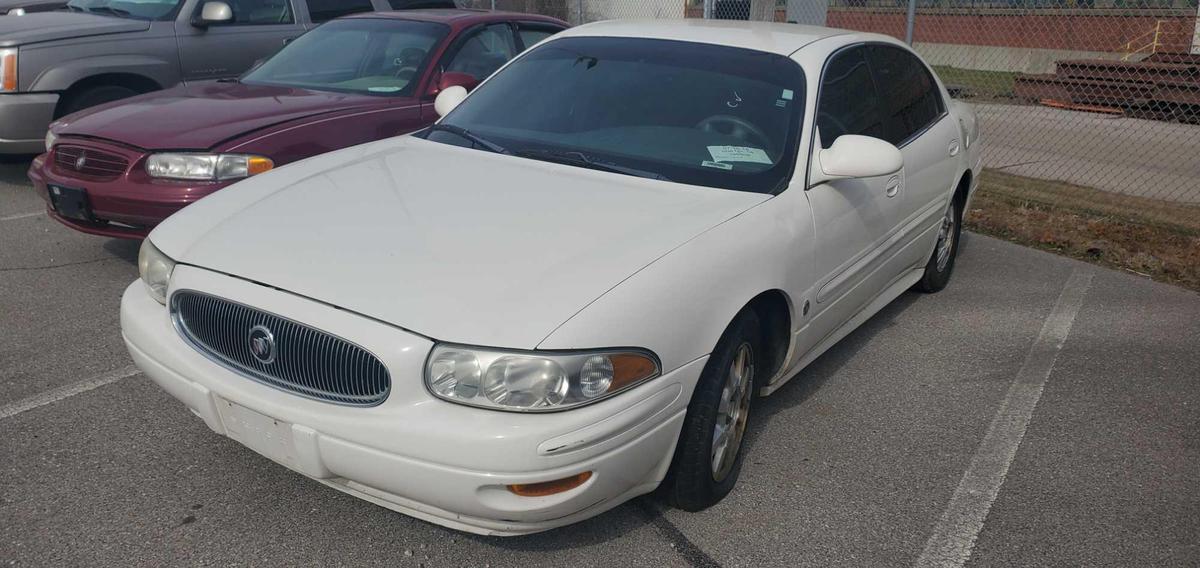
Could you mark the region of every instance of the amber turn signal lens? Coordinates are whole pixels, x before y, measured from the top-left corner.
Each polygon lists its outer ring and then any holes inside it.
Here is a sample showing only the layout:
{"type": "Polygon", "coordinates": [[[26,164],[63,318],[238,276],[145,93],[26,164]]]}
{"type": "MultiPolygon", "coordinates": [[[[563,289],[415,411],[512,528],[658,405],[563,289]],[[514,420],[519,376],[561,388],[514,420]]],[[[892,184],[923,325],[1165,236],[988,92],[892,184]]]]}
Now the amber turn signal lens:
{"type": "Polygon", "coordinates": [[[592,472],[588,471],[566,478],[545,482],[529,484],[512,484],[507,486],[510,492],[520,496],[529,497],[549,496],[567,491],[578,487],[587,481],[592,476],[592,472]]]}
{"type": "Polygon", "coordinates": [[[608,391],[612,392],[651,376],[655,375],[658,371],[656,363],[651,359],[643,355],[622,353],[608,356],[613,368],[613,379],[608,391]]]}
{"type": "Polygon", "coordinates": [[[17,54],[11,52],[4,55],[2,63],[0,67],[3,71],[3,75],[0,79],[0,92],[12,92],[17,90],[17,71],[16,64],[17,54]]]}
{"type": "Polygon", "coordinates": [[[248,159],[247,168],[248,175],[256,175],[273,169],[273,161],[267,158],[255,156],[248,159]]]}

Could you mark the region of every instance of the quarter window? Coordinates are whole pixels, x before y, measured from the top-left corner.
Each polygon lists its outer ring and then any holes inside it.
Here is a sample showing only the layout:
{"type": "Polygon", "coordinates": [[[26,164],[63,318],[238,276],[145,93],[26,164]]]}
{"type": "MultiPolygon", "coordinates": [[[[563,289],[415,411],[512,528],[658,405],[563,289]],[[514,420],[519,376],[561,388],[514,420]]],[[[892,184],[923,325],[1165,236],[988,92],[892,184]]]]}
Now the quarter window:
{"type": "Polygon", "coordinates": [[[876,84],[883,98],[884,139],[896,145],[900,145],[931,124],[944,113],[944,103],[928,70],[916,56],[901,48],[881,45],[873,45],[868,47],[868,60],[875,77],[876,84]]]}
{"type": "Polygon", "coordinates": [[[823,148],[829,148],[838,137],[845,134],[852,134],[886,138],[880,104],[880,99],[870,72],[864,47],[854,47],[839,52],[832,58],[825,68],[821,86],[816,119],[823,148]]]}
{"type": "Polygon", "coordinates": [[[310,18],[313,23],[321,23],[339,17],[356,13],[373,11],[371,0],[307,0],[310,18]]]}

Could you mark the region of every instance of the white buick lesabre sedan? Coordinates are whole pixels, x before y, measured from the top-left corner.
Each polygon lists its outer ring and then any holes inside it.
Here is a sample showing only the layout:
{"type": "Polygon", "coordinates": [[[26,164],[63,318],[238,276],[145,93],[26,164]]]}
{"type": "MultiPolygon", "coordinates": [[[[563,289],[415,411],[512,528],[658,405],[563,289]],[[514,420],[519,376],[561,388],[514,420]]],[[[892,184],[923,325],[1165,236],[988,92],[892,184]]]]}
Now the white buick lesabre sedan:
{"type": "Polygon", "coordinates": [[[470,532],[510,535],[540,531],[585,519],[662,485],[675,505],[700,511],[729,494],[738,476],[755,396],[769,394],[886,304],[910,288],[932,293],[945,287],[953,270],[962,216],[980,173],[975,115],[950,98],[928,66],[894,38],[849,31],[781,24],[694,21],[601,22],[560,33],[515,59],[467,96],[459,86],[442,90],[433,106],[445,117],[426,131],[334,152],[251,178],[188,207],[152,231],[139,256],[141,279],[126,290],[121,307],[123,336],[138,367],[215,431],[326,485],[412,516],[470,532]]]}

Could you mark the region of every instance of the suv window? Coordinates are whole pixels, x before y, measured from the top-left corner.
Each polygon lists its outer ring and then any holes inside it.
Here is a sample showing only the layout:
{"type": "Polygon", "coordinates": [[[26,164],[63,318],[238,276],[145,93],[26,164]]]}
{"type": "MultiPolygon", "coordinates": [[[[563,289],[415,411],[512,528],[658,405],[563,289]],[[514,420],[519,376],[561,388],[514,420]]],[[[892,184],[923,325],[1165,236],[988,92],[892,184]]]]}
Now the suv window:
{"type": "Polygon", "coordinates": [[[320,23],[339,17],[360,12],[368,12],[373,10],[371,0],[307,0],[311,22],[320,23]]]}
{"type": "Polygon", "coordinates": [[[469,74],[480,80],[485,79],[516,55],[515,40],[510,26],[506,23],[492,24],[472,33],[459,47],[457,52],[445,67],[446,71],[460,72],[469,74]]]}
{"type": "Polygon", "coordinates": [[[944,113],[944,103],[928,70],[916,56],[898,46],[870,45],[868,51],[868,59],[879,90],[886,95],[883,112],[885,131],[884,139],[896,145],[900,145],[931,124],[944,113]]]}
{"type": "Polygon", "coordinates": [[[866,56],[866,49],[860,46],[850,48],[836,53],[826,66],[822,80],[817,110],[816,123],[820,133],[822,148],[829,148],[838,137],[844,134],[863,135],[886,139],[880,105],[880,98],[871,75],[866,56]]]}
{"type": "Polygon", "coordinates": [[[232,0],[228,2],[232,10],[233,18],[229,25],[255,25],[288,24],[294,23],[294,17],[289,0],[232,0]]]}

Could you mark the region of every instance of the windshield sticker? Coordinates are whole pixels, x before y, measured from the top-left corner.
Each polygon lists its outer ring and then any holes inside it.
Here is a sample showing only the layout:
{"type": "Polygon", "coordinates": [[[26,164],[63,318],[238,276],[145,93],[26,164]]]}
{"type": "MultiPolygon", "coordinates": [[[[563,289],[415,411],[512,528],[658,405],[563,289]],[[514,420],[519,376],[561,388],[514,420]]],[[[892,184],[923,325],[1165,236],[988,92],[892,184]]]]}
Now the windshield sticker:
{"type": "Polygon", "coordinates": [[[728,164],[722,163],[705,160],[701,162],[701,166],[715,168],[725,170],[733,170],[733,164],[728,164]]]}
{"type": "Polygon", "coordinates": [[[707,146],[714,162],[743,162],[758,163],[772,165],[773,163],[764,150],[756,148],[737,146],[707,146]]]}
{"type": "Polygon", "coordinates": [[[783,89],[782,93],[780,98],[784,100],[792,100],[794,96],[793,90],[789,89],[783,89]]]}
{"type": "Polygon", "coordinates": [[[402,87],[388,86],[377,86],[368,88],[369,92],[388,93],[397,92],[402,90],[402,87]]]}
{"type": "Polygon", "coordinates": [[[729,108],[738,108],[743,100],[738,93],[734,90],[732,99],[727,101],[726,104],[729,108]]]}

